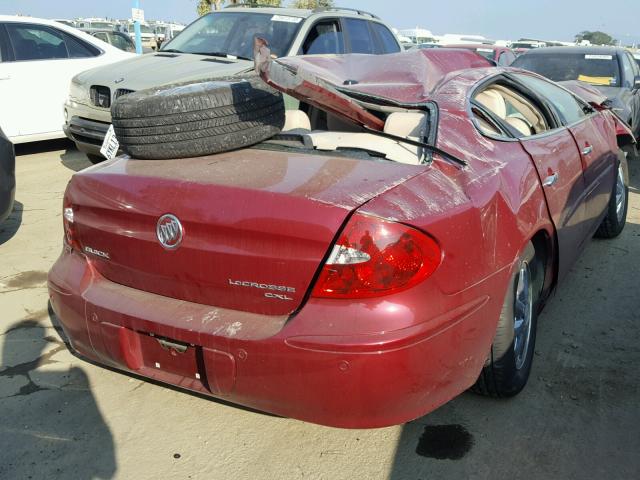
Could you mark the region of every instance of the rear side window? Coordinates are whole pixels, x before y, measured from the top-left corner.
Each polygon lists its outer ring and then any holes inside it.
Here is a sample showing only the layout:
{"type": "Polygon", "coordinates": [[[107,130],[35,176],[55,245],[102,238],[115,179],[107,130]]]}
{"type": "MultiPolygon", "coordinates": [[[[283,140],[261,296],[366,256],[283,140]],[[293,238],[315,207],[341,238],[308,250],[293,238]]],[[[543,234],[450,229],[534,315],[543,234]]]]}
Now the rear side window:
{"type": "Polygon", "coordinates": [[[131,40],[126,35],[115,32],[110,34],[112,40],[110,43],[114,46],[124,51],[135,52],[135,46],[131,40]]]}
{"type": "Polygon", "coordinates": [[[28,24],[7,23],[6,28],[14,51],[15,61],[21,61],[68,58],[67,48],[63,38],[59,33],[54,30],[44,26],[28,24]]]}
{"type": "Polygon", "coordinates": [[[505,51],[500,54],[497,64],[498,63],[499,66],[508,66],[512,64],[516,57],[509,51],[505,51]]]}
{"type": "Polygon", "coordinates": [[[105,42],[109,43],[109,41],[108,36],[106,32],[98,32],[94,34],[93,35],[93,36],[105,42]]]}
{"type": "Polygon", "coordinates": [[[351,53],[371,54],[375,53],[375,44],[371,35],[371,31],[369,28],[369,23],[368,21],[349,18],[344,18],[345,25],[349,38],[351,50],[351,53]]]}
{"type": "Polygon", "coordinates": [[[59,32],[63,37],[67,47],[69,58],[85,58],[98,56],[101,53],[99,49],[65,32],[59,32]]]}
{"type": "Polygon", "coordinates": [[[634,77],[640,76],[640,59],[636,60],[631,54],[627,53],[627,55],[631,63],[633,69],[634,79],[636,78],[634,77]]]}
{"type": "Polygon", "coordinates": [[[328,20],[319,22],[313,26],[303,44],[302,49],[302,54],[340,54],[344,53],[344,38],[339,21],[335,20],[328,20]]]}
{"type": "Polygon", "coordinates": [[[7,23],[6,28],[14,52],[15,60],[21,61],[93,57],[101,54],[98,49],[62,31],[44,25],[7,23]]]}
{"type": "Polygon", "coordinates": [[[499,84],[494,84],[477,93],[472,100],[492,115],[488,116],[474,112],[478,125],[483,133],[496,134],[500,129],[500,124],[506,125],[521,138],[542,133],[552,128],[547,120],[543,111],[534,103],[510,86],[499,84]]]}
{"type": "Polygon", "coordinates": [[[549,100],[553,107],[557,110],[565,124],[571,124],[582,120],[586,115],[584,111],[584,107],[573,95],[561,88],[547,81],[538,78],[520,74],[513,75],[529,88],[549,100]]]}
{"type": "Polygon", "coordinates": [[[5,33],[4,28],[4,24],[0,23],[0,63],[9,61],[9,55],[8,40],[5,33]]]}
{"type": "Polygon", "coordinates": [[[632,63],[629,58],[629,57],[625,52],[620,56],[622,57],[623,75],[623,87],[629,88],[633,88],[634,77],[635,77],[634,73],[634,69],[632,63]]]}
{"type": "Polygon", "coordinates": [[[371,26],[373,30],[378,37],[382,51],[378,53],[386,54],[391,53],[395,53],[401,51],[397,41],[394,36],[388,28],[384,25],[376,22],[372,22],[371,26]]]}

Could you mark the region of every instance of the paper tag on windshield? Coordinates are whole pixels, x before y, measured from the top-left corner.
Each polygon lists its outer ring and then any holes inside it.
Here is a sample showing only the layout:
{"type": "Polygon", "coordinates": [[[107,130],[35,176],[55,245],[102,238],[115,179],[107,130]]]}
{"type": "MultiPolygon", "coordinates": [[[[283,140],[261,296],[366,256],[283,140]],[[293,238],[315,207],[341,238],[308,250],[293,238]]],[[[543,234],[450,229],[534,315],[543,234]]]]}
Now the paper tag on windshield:
{"type": "Polygon", "coordinates": [[[611,55],[590,54],[589,54],[585,54],[585,59],[590,60],[613,60],[613,56],[611,55]]]}
{"type": "Polygon", "coordinates": [[[303,18],[281,15],[276,15],[272,16],[271,21],[278,22],[282,22],[293,23],[297,24],[301,22],[303,18]]]}
{"type": "Polygon", "coordinates": [[[110,125],[103,142],[100,151],[101,154],[109,160],[115,158],[119,149],[119,143],[116,137],[113,125],[110,125]]]}

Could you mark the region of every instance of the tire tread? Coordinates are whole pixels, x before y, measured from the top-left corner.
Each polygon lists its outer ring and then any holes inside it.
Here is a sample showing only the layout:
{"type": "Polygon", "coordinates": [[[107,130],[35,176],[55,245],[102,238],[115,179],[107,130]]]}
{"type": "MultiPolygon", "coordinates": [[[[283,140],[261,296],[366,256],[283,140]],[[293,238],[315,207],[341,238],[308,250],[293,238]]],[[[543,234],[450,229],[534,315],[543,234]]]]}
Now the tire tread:
{"type": "Polygon", "coordinates": [[[136,92],[120,97],[112,107],[112,120],[117,138],[124,152],[135,158],[146,159],[172,159],[213,154],[250,146],[265,140],[278,133],[284,125],[284,103],[281,94],[265,84],[256,76],[247,79],[235,78],[187,84],[179,84],[136,92]]]}

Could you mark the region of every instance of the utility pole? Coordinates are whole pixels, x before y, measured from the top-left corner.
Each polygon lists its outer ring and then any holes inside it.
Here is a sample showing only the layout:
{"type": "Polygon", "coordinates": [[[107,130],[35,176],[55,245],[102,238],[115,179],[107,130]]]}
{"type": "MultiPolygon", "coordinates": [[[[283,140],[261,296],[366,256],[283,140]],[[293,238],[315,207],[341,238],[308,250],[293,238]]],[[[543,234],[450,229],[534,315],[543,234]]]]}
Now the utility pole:
{"type": "MultiPolygon", "coordinates": [[[[136,54],[142,54],[142,49],[141,32],[140,21],[135,19],[134,26],[135,34],[136,54]]],[[[132,6],[136,9],[140,9],[140,4],[139,0],[134,0],[134,5],[132,6]]]]}

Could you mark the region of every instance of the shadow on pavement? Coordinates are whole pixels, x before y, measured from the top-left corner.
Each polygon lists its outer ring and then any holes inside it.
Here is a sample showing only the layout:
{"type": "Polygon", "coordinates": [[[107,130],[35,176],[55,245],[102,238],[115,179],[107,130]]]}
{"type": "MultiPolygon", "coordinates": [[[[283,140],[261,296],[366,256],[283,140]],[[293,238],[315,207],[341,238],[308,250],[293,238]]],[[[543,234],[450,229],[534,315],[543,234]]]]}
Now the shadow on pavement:
{"type": "Polygon", "coordinates": [[[35,154],[44,153],[50,151],[70,149],[71,148],[75,149],[74,143],[70,140],[66,138],[58,139],[19,144],[15,145],[15,151],[16,157],[35,154]]]}
{"type": "Polygon", "coordinates": [[[2,407],[2,419],[0,425],[0,436],[2,447],[0,454],[0,478],[12,479],[43,478],[108,479],[113,477],[117,469],[112,436],[97,406],[87,377],[82,369],[54,360],[57,353],[67,348],[59,338],[47,335],[46,329],[34,319],[25,319],[11,327],[2,337],[2,366],[0,372],[0,403],[2,407]]]}
{"type": "Polygon", "coordinates": [[[93,165],[93,164],[84,153],[77,150],[74,145],[66,149],[64,153],[61,154],[60,159],[62,164],[67,168],[75,172],[80,171],[93,165]]]}
{"type": "Polygon", "coordinates": [[[5,243],[15,236],[21,226],[24,208],[24,205],[20,202],[16,200],[14,203],[13,210],[9,217],[0,225],[0,245],[5,243]]]}
{"type": "Polygon", "coordinates": [[[61,163],[67,168],[75,172],[77,172],[93,165],[93,164],[85,154],[77,150],[74,143],[70,140],[65,138],[59,139],[21,144],[15,145],[15,149],[17,161],[19,161],[19,157],[24,156],[64,150],[60,157],[61,163]]]}
{"type": "MultiPolygon", "coordinates": [[[[627,224],[620,237],[608,240],[592,240],[540,317],[532,372],[528,384],[522,393],[512,399],[490,399],[466,392],[428,415],[404,425],[398,441],[390,480],[410,479],[511,478],[533,479],[636,478],[640,469],[640,436],[636,427],[640,422],[640,409],[638,405],[640,349],[640,297],[637,292],[637,277],[640,270],[640,222],[638,214],[638,193],[634,193],[627,224]]],[[[640,163],[630,164],[631,187],[640,188],[640,163]]]]}

